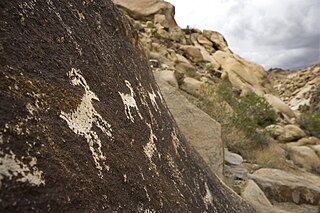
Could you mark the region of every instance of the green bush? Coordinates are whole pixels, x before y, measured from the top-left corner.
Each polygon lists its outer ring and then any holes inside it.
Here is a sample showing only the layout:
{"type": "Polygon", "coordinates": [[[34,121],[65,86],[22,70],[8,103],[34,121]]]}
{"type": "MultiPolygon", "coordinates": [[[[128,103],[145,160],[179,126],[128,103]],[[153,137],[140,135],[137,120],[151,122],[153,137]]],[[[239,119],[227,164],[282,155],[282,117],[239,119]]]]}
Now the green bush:
{"type": "Polygon", "coordinates": [[[226,129],[230,129],[232,125],[233,126],[243,131],[247,136],[249,138],[259,143],[268,143],[268,137],[259,131],[259,128],[268,126],[268,125],[276,123],[277,119],[277,115],[270,105],[263,98],[258,96],[254,94],[244,97],[239,97],[231,90],[230,86],[225,83],[221,82],[217,86],[209,85],[205,88],[199,98],[198,106],[216,120],[223,125],[226,124],[230,127],[226,129]]]}
{"type": "Polygon", "coordinates": [[[302,128],[309,134],[318,137],[320,137],[320,113],[319,111],[315,112],[310,112],[302,112],[299,119],[299,123],[302,128]]]}

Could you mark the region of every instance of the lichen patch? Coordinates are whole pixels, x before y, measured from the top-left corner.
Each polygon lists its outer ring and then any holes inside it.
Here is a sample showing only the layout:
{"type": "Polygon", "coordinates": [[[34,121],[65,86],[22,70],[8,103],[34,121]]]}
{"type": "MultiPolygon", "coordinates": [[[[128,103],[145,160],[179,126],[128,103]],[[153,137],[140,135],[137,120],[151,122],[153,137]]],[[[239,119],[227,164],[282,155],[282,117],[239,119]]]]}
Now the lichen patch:
{"type": "Polygon", "coordinates": [[[69,113],[61,112],[60,117],[66,121],[70,129],[76,134],[83,136],[86,140],[88,144],[98,172],[99,177],[103,177],[102,173],[103,169],[109,169],[105,162],[106,158],[102,150],[102,144],[100,139],[97,133],[92,130],[93,125],[97,126],[97,127],[111,139],[112,139],[112,129],[110,124],[105,120],[102,117],[95,109],[92,102],[94,100],[100,101],[99,100],[95,93],[92,92],[84,77],[81,74],[80,70],[72,68],[68,75],[71,81],[71,85],[77,86],[79,85],[83,87],[85,91],[80,104],[77,109],[73,112],[69,113]]]}

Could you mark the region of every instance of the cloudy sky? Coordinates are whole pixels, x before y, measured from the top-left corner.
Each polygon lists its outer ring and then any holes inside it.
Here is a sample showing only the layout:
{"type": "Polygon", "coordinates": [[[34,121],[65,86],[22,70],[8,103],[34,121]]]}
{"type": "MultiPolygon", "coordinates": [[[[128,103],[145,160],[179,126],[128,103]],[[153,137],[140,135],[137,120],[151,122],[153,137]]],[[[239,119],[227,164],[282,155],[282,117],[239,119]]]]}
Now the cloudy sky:
{"type": "Polygon", "coordinates": [[[179,26],[184,28],[188,25],[195,28],[202,29],[209,29],[217,31],[223,34],[227,41],[231,50],[245,58],[256,62],[262,65],[267,69],[271,67],[279,67],[287,69],[301,68],[316,63],[320,63],[320,0],[198,0],[194,1],[180,0],[165,0],[175,5],[176,11],[176,20],[179,26]]]}

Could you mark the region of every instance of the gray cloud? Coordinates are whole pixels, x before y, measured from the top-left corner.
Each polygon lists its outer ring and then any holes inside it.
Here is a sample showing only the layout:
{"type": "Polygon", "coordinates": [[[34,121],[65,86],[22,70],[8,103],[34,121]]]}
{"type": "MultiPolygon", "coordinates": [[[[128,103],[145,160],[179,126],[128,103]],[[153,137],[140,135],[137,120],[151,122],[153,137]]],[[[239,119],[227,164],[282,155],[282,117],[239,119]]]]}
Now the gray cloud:
{"type": "Polygon", "coordinates": [[[271,67],[279,67],[292,69],[304,67],[314,63],[320,63],[320,30],[319,26],[320,14],[320,1],[314,0],[257,0],[199,0],[195,3],[191,1],[179,0],[168,0],[176,6],[176,18],[179,25],[184,26],[188,24],[202,29],[211,29],[221,32],[226,38],[231,49],[238,54],[243,57],[261,64],[267,69],[271,67]]]}

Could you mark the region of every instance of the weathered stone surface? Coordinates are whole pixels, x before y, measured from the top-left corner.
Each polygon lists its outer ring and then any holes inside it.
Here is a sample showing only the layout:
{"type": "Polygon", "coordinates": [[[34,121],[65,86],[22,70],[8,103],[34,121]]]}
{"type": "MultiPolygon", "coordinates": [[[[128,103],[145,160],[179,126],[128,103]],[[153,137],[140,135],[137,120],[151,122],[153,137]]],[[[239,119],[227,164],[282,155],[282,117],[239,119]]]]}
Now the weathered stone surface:
{"type": "Polygon", "coordinates": [[[180,84],[180,89],[192,95],[196,95],[195,96],[199,94],[200,89],[204,84],[204,83],[200,81],[193,78],[187,77],[186,76],[183,80],[181,86],[180,84]]]}
{"type": "Polygon", "coordinates": [[[277,169],[272,169],[264,168],[259,170],[248,176],[255,181],[264,192],[268,198],[274,200],[278,202],[293,202],[297,204],[301,204],[320,205],[320,180],[319,176],[314,175],[307,173],[303,173],[295,174],[287,172],[277,169]]]}
{"type": "Polygon", "coordinates": [[[233,86],[241,91],[243,96],[251,93],[255,93],[260,96],[270,91],[266,85],[267,83],[267,75],[264,69],[259,65],[248,61],[239,57],[234,54],[225,52],[219,50],[213,54],[214,59],[220,64],[222,69],[224,72],[224,78],[228,79],[233,86]]]}
{"type": "Polygon", "coordinates": [[[288,105],[283,102],[280,98],[272,94],[265,94],[264,97],[269,104],[274,108],[274,110],[280,114],[282,114],[284,118],[286,118],[288,121],[296,117],[294,113],[288,105]]]}
{"type": "Polygon", "coordinates": [[[174,6],[171,4],[162,0],[112,0],[115,4],[122,8],[132,17],[139,20],[146,20],[151,19],[157,14],[161,14],[165,16],[165,22],[168,27],[176,27],[177,25],[174,19],[174,6]]]}
{"type": "Polygon", "coordinates": [[[318,145],[314,145],[310,146],[316,153],[320,159],[320,144],[318,145]]]}
{"type": "Polygon", "coordinates": [[[224,162],[223,157],[223,144],[221,138],[221,127],[219,123],[214,120],[209,116],[187,100],[177,89],[172,87],[158,77],[156,72],[155,77],[163,95],[166,102],[182,133],[201,156],[208,165],[212,171],[218,175],[221,179],[223,176],[223,166],[224,162]]]}
{"type": "Polygon", "coordinates": [[[277,139],[281,141],[286,142],[295,141],[300,139],[307,135],[305,133],[302,129],[295,125],[285,125],[283,128],[283,133],[278,136],[277,139]]]}
{"type": "Polygon", "coordinates": [[[311,148],[307,146],[291,146],[286,149],[288,152],[290,158],[293,162],[301,167],[306,169],[308,171],[312,171],[316,172],[320,174],[320,159],[317,155],[315,151],[311,148]]]}
{"type": "Polygon", "coordinates": [[[174,71],[164,70],[160,70],[154,75],[157,75],[160,80],[161,78],[161,80],[166,82],[170,85],[177,88],[179,87],[178,84],[177,80],[175,76],[174,71]]]}
{"type": "Polygon", "coordinates": [[[164,27],[167,28],[171,27],[170,26],[170,24],[168,20],[167,20],[165,15],[161,14],[155,14],[154,17],[154,24],[159,24],[164,27]]]}
{"type": "Polygon", "coordinates": [[[303,137],[305,138],[300,138],[302,139],[298,140],[298,144],[301,145],[320,145],[320,139],[316,137],[303,137]]]}
{"type": "Polygon", "coordinates": [[[208,39],[213,42],[213,46],[216,50],[220,50],[229,53],[231,52],[228,47],[228,45],[224,37],[219,33],[215,31],[205,30],[203,32],[203,36],[207,38],[208,39]]]}
{"type": "Polygon", "coordinates": [[[284,130],[283,126],[274,124],[273,124],[271,125],[270,125],[266,127],[265,126],[265,131],[272,137],[275,139],[276,139],[282,134],[284,134],[284,130]]]}
{"type": "Polygon", "coordinates": [[[298,141],[299,139],[299,142],[297,142],[297,145],[305,145],[308,143],[312,143],[312,141],[316,141],[319,139],[313,139],[313,137],[306,138],[302,138],[306,136],[305,132],[299,127],[298,126],[289,124],[289,125],[282,126],[280,125],[270,125],[265,128],[265,132],[266,130],[273,138],[283,142],[287,142],[298,141]]]}
{"type": "Polygon", "coordinates": [[[205,48],[211,50],[209,49],[214,49],[212,48],[213,44],[209,39],[208,39],[204,36],[200,34],[200,35],[197,36],[197,40],[199,43],[200,44],[204,46],[205,48]]]}
{"type": "Polygon", "coordinates": [[[247,184],[246,185],[241,194],[242,198],[243,198],[247,201],[255,208],[257,212],[262,213],[289,213],[289,212],[278,209],[277,209],[273,206],[265,195],[264,193],[259,187],[253,180],[248,180],[247,184]]]}
{"type": "Polygon", "coordinates": [[[320,93],[320,64],[315,64],[300,70],[283,70],[278,68],[270,69],[268,72],[268,77],[273,83],[275,89],[283,100],[289,105],[292,109],[297,110],[305,105],[310,107],[311,111],[315,111],[320,109],[319,95],[320,93]]]}
{"type": "Polygon", "coordinates": [[[285,203],[280,203],[274,202],[273,205],[275,207],[282,210],[292,213],[319,213],[320,209],[320,206],[316,206],[304,204],[298,205],[293,203],[283,202],[285,203]]]}
{"type": "Polygon", "coordinates": [[[224,158],[225,162],[229,164],[238,165],[242,163],[243,161],[243,160],[242,156],[239,155],[235,153],[230,152],[226,147],[224,150],[224,158]]]}
{"type": "Polygon", "coordinates": [[[199,48],[189,45],[182,45],[181,44],[180,49],[183,50],[186,55],[186,57],[188,57],[191,61],[198,62],[203,61],[203,57],[199,48]]]}
{"type": "Polygon", "coordinates": [[[253,212],[254,210],[224,186],[219,180],[214,177],[188,145],[176,125],[166,107],[143,54],[136,42],[130,26],[110,1],[64,1],[60,0],[44,1],[13,1],[5,0],[0,2],[1,13],[0,32],[1,43],[0,64],[0,173],[1,180],[0,205],[1,212],[155,212],[253,212]]]}
{"type": "Polygon", "coordinates": [[[188,63],[180,62],[182,63],[177,63],[175,64],[175,68],[178,72],[186,75],[187,76],[191,76],[195,74],[196,70],[196,68],[192,65],[188,63]]]}

